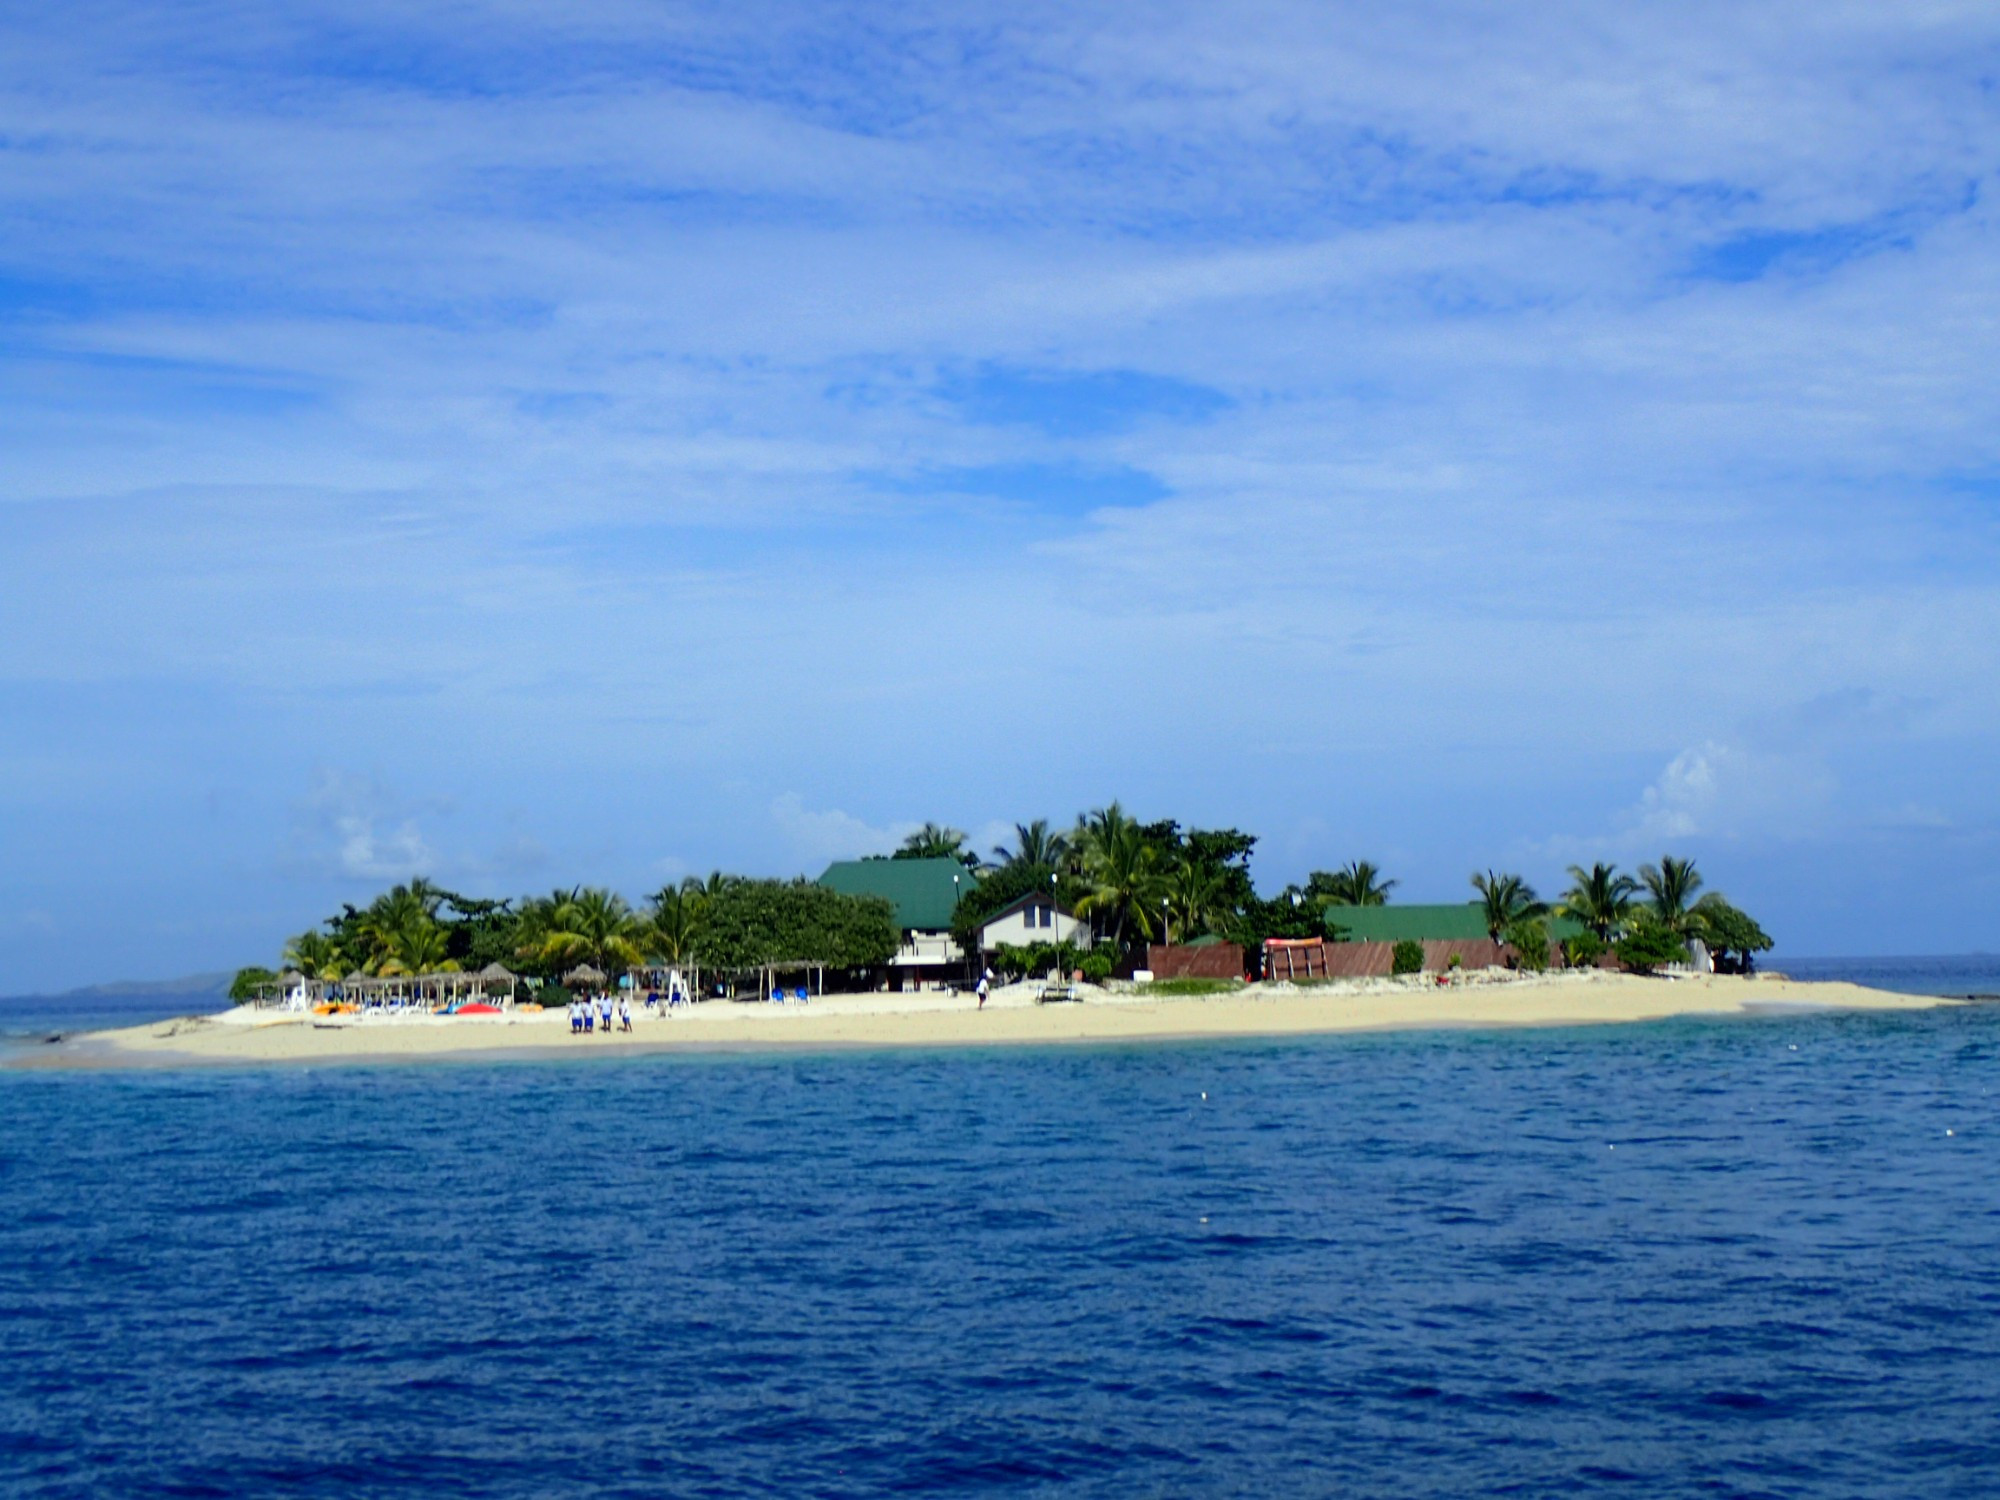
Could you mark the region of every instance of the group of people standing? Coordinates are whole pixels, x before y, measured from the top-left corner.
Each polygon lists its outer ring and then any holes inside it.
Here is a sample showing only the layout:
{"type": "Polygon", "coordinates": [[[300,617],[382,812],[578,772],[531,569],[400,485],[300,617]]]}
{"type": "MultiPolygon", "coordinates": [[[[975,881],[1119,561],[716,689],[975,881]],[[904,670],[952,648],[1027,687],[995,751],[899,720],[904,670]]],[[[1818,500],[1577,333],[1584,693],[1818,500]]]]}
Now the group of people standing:
{"type": "Polygon", "coordinates": [[[600,1030],[607,1035],[613,1031],[615,1020],[618,1029],[628,1033],[633,1030],[631,1000],[623,995],[614,1003],[609,995],[600,994],[593,997],[570,1000],[568,1014],[572,1035],[587,1034],[600,1030]]]}

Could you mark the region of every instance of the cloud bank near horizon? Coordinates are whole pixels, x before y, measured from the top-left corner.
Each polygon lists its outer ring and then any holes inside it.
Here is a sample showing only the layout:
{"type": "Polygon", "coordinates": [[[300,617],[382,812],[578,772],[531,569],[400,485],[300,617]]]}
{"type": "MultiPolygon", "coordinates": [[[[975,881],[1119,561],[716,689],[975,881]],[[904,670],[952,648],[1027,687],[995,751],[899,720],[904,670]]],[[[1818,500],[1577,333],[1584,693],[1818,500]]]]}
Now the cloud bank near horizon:
{"type": "Polygon", "coordinates": [[[0,22],[0,741],[0,991],[252,960],[342,899],[416,869],[502,891],[592,878],[637,895],[685,869],[803,870],[931,817],[977,830],[1103,803],[1256,831],[1267,884],[1357,856],[1391,865],[1411,897],[1457,898],[1470,867],[1509,864],[1548,887],[1570,859],[1691,852],[1793,950],[1963,949],[1998,942],[2000,547],[2000,279],[1994,276],[2000,20],[1971,4],[1554,7],[1110,6],[511,5],[78,5],[0,22]]]}

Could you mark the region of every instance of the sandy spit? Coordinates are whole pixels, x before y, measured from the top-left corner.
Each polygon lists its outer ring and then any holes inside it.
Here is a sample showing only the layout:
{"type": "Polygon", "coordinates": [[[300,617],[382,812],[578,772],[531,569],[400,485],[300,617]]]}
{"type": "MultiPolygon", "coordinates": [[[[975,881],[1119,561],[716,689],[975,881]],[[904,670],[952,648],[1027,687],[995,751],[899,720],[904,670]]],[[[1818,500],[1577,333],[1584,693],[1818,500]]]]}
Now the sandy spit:
{"type": "Polygon", "coordinates": [[[1375,1030],[1443,1028],[1466,1029],[1629,1023],[1686,1015],[1744,1015],[1786,1009],[1891,1010],[1926,1008],[1950,1001],[1876,991],[1845,983],[1802,983],[1774,976],[1645,978],[1605,973],[1503,978],[1496,973],[1463,977],[1452,985],[1376,980],[1307,988],[1260,984],[1217,996],[1170,998],[1092,989],[1076,1003],[1037,1005],[1035,986],[999,989],[982,1012],[969,996],[879,994],[823,997],[805,1006],[707,1003],[667,1018],[635,1017],[634,1033],[572,1037],[563,1012],[472,1018],[313,1018],[241,1010],[77,1036],[21,1055],[7,1066],[41,1068],[352,1063],[459,1059],[629,1056],[638,1052],[867,1049],[1281,1036],[1375,1030]]]}

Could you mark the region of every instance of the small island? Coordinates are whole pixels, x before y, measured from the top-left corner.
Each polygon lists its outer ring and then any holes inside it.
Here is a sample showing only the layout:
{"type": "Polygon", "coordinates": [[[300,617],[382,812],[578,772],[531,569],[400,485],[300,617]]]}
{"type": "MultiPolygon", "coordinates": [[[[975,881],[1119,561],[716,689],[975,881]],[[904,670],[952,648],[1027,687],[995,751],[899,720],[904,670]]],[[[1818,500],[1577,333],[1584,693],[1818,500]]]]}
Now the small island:
{"type": "Polygon", "coordinates": [[[1375,1029],[1589,1024],[1791,1007],[1912,1008],[1939,1001],[1755,973],[1756,958],[1773,942],[1753,918],[1710,889],[1692,862],[1668,856],[1629,875],[1604,863],[1569,868],[1569,888],[1545,902],[1521,875],[1490,869],[1471,874],[1472,901],[1424,905],[1394,902],[1396,882],[1365,860],[1262,896],[1249,876],[1255,835],[1135,821],[1115,802],[1056,832],[1045,819],[1017,825],[1013,843],[980,857],[957,830],[927,823],[892,855],[836,863],[816,879],[773,880],[718,874],[663,887],[637,906],[605,888],[580,886],[517,899],[473,898],[416,878],[289,940],[278,968],[246,968],[235,977],[232,1011],[81,1037],[57,1051],[70,1062],[249,1062],[473,1056],[606,1055],[665,1048],[946,1046],[1304,1034],[1375,1029]]]}

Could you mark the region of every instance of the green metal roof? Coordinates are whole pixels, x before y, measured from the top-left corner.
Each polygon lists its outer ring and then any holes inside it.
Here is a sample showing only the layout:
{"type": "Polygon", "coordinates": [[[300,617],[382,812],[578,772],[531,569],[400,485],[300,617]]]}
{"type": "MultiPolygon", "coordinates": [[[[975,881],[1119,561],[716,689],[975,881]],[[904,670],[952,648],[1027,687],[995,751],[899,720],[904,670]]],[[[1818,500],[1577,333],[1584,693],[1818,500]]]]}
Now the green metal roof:
{"type": "Polygon", "coordinates": [[[954,859],[876,859],[837,862],[828,867],[817,883],[847,894],[880,896],[888,899],[894,907],[898,924],[903,930],[942,931],[950,927],[957,898],[973,889],[977,877],[954,859]]]}
{"type": "MultiPolygon", "coordinates": [[[[1325,908],[1326,918],[1344,930],[1344,940],[1397,942],[1402,940],[1471,941],[1488,937],[1482,904],[1473,902],[1464,904],[1355,906],[1331,905],[1325,908]]],[[[1545,917],[1544,921],[1552,942],[1582,932],[1581,924],[1565,917],[1545,917]]]]}

